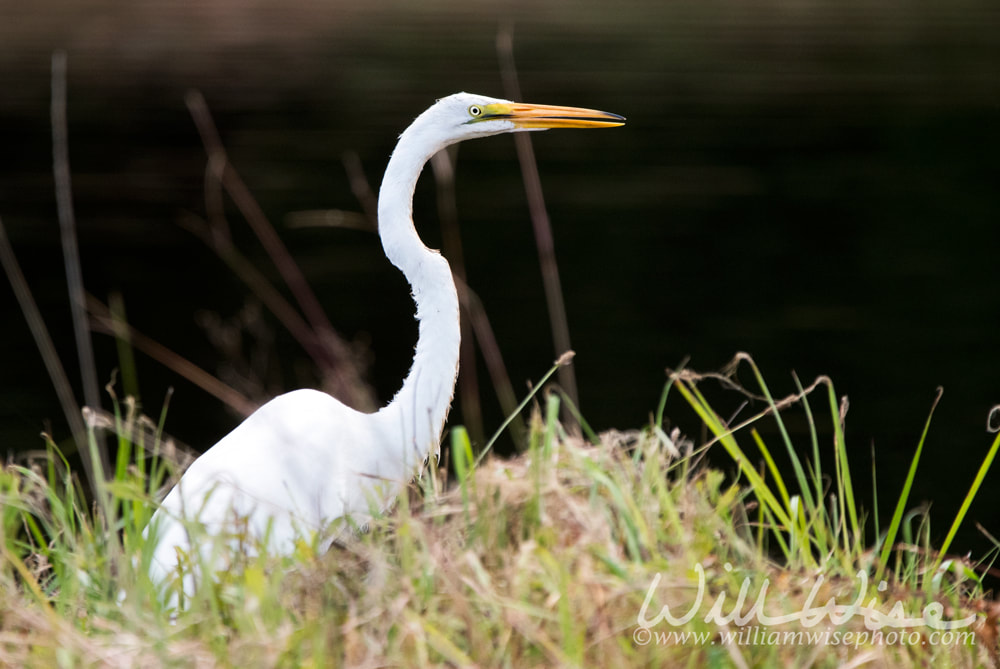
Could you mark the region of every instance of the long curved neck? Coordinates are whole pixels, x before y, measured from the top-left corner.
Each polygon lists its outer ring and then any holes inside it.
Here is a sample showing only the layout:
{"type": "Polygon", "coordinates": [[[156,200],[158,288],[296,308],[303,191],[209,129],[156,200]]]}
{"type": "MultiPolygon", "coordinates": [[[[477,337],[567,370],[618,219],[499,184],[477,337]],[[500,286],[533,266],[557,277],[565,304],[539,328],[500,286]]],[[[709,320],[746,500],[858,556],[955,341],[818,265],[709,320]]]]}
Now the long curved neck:
{"type": "Polygon", "coordinates": [[[380,237],[386,256],[404,275],[410,285],[417,312],[418,337],[412,366],[397,395],[381,412],[395,432],[403,435],[399,462],[406,463],[407,470],[419,466],[432,450],[437,453],[443,428],[448,414],[458,372],[460,341],[459,307],[457,294],[449,264],[438,252],[427,248],[419,238],[412,220],[412,197],[418,177],[425,163],[442,145],[425,139],[418,121],[403,133],[388,164],[380,191],[378,212],[380,237]]]}

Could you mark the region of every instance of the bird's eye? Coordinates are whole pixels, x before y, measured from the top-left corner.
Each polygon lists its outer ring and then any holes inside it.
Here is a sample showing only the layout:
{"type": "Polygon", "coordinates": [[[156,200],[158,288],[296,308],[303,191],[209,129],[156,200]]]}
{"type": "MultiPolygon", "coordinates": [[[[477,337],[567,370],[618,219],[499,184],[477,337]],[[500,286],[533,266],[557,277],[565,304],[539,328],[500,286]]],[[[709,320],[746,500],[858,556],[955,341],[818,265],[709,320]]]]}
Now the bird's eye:
{"type": "Polygon", "coordinates": [[[478,117],[482,115],[482,108],[476,105],[469,106],[468,113],[473,117],[478,117]]]}

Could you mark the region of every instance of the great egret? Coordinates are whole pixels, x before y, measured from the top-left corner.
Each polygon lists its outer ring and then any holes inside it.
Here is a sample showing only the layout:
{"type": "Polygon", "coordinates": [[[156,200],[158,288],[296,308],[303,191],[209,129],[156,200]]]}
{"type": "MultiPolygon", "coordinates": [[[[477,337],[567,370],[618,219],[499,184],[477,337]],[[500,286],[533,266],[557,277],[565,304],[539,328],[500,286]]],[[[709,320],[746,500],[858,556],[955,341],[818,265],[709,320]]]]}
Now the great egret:
{"type": "Polygon", "coordinates": [[[385,510],[404,483],[418,473],[432,453],[437,455],[458,372],[460,333],[458,299],[449,264],[439,253],[424,246],[412,222],[412,195],[423,165],[439,150],[459,141],[509,132],[555,128],[596,128],[621,126],[624,117],[590,109],[519,103],[460,92],[441,99],[425,111],[402,133],[387,166],[379,194],[378,227],[385,255],[403,273],[411,286],[419,332],[412,367],[390,404],[370,415],[355,411],[323,392],[304,388],[271,399],[191,464],[154,514],[144,534],[156,544],[148,573],[156,584],[181,575],[186,595],[194,593],[198,565],[207,564],[218,570],[227,568],[212,552],[211,542],[199,539],[193,551],[189,531],[192,521],[205,529],[205,537],[249,537],[284,555],[293,551],[295,539],[329,531],[332,520],[349,516],[355,524],[364,524],[371,513],[385,510]]]}

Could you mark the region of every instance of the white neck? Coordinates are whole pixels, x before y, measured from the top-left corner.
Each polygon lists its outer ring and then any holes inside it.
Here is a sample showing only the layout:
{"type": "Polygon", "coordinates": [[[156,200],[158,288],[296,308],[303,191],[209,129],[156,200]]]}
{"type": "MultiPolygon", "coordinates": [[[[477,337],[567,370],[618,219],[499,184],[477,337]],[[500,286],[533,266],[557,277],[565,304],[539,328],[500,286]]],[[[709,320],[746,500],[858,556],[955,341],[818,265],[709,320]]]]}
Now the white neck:
{"type": "Polygon", "coordinates": [[[419,324],[418,338],[412,366],[399,391],[390,404],[380,412],[403,436],[399,461],[405,463],[407,471],[417,467],[433,452],[438,453],[441,434],[448,414],[458,372],[460,341],[459,308],[457,294],[449,264],[439,253],[424,246],[415,229],[412,219],[412,198],[416,183],[423,166],[432,155],[443,147],[440,142],[429,141],[422,131],[419,120],[401,136],[387,167],[380,191],[378,212],[380,237],[386,256],[405,276],[411,287],[419,324]]]}

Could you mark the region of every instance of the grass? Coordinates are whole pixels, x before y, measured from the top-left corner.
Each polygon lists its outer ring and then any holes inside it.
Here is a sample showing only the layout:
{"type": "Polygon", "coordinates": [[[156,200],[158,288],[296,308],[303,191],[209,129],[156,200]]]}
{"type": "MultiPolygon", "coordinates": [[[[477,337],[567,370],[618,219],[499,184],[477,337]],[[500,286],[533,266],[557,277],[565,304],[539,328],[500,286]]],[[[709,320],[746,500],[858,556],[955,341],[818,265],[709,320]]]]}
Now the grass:
{"type": "MultiPolygon", "coordinates": [[[[832,385],[824,378],[790,398],[774,399],[750,359],[743,356],[758,382],[761,411],[738,426],[728,427],[707,404],[700,387],[710,380],[686,370],[674,373],[663,395],[678,393],[704,422],[706,438],[700,446],[664,430],[661,407],[642,429],[583,438],[567,434],[558,418],[563,401],[556,393],[535,400],[526,452],[510,460],[488,457],[477,463],[473,446],[462,428],[450,431],[451,476],[434,469],[412,484],[393,512],[324,555],[304,541],[293,556],[234,556],[239,565],[212,588],[203,588],[185,611],[172,615],[144,573],[150,551],[141,534],[165,471],[160,459],[145,460],[135,411],[126,401],[116,419],[120,436],[114,469],[93,500],[88,500],[54,446],[31,463],[6,466],[1,475],[0,666],[296,667],[307,666],[779,666],[996,666],[996,607],[986,598],[976,569],[931,547],[929,519],[907,509],[905,490],[888,527],[876,534],[859,504],[846,459],[842,415],[832,385]],[[895,604],[909,618],[928,611],[945,620],[969,619],[969,624],[946,632],[917,623],[868,629],[874,610],[888,615],[895,604]],[[735,476],[703,463],[707,448],[726,450],[736,468],[735,476]],[[786,423],[794,411],[807,420],[806,444],[793,444],[786,423]],[[834,470],[822,471],[820,454],[832,448],[834,470]],[[764,434],[778,434],[778,450],[765,443],[764,434]],[[786,616],[783,623],[768,622],[765,616],[786,616]],[[868,609],[849,610],[856,599],[868,609]],[[832,445],[817,435],[832,433],[832,445]]],[[[1000,443],[997,439],[983,465],[986,469],[1000,443]]]]}

